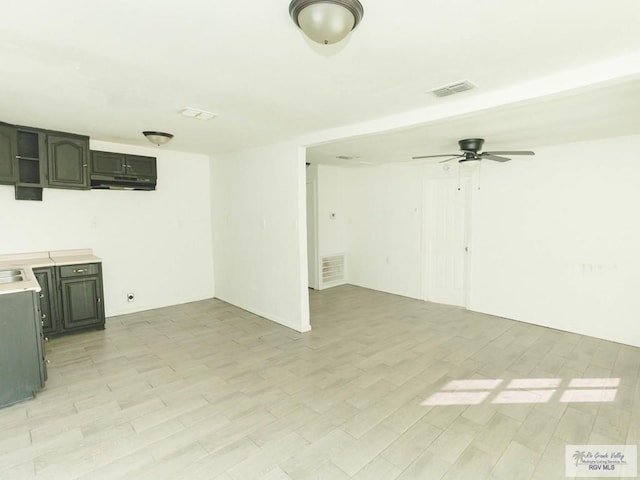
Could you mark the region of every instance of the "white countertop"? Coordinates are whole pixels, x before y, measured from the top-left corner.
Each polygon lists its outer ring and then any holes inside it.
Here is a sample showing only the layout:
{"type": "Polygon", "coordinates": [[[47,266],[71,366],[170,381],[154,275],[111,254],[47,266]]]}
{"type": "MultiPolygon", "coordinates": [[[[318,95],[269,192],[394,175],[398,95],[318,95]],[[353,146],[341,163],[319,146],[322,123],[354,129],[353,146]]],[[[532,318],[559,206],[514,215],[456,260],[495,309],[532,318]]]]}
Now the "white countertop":
{"type": "Polygon", "coordinates": [[[40,291],[41,289],[37,281],[33,272],[34,268],[69,265],[87,263],[100,263],[101,259],[95,256],[91,249],[78,249],[74,250],[64,250],[37,252],[10,254],[0,254],[0,270],[8,270],[19,269],[25,272],[23,276],[24,280],[5,284],[0,284],[0,294],[16,293],[26,291],[40,291]]]}
{"type": "Polygon", "coordinates": [[[36,268],[41,267],[54,266],[55,264],[51,258],[48,251],[38,252],[12,254],[6,254],[0,255],[0,269],[19,267],[26,265],[36,268]]]}
{"type": "Polygon", "coordinates": [[[24,266],[20,266],[12,265],[6,268],[0,264],[0,271],[5,270],[20,269],[23,273],[23,280],[10,283],[0,283],[0,295],[4,294],[22,292],[31,290],[32,291],[40,291],[41,289],[35,277],[31,268],[24,266]]]}
{"type": "Polygon", "coordinates": [[[91,249],[80,249],[78,250],[68,250],[50,251],[49,256],[56,266],[79,264],[86,263],[100,263],[102,260],[94,255],[91,249]]]}

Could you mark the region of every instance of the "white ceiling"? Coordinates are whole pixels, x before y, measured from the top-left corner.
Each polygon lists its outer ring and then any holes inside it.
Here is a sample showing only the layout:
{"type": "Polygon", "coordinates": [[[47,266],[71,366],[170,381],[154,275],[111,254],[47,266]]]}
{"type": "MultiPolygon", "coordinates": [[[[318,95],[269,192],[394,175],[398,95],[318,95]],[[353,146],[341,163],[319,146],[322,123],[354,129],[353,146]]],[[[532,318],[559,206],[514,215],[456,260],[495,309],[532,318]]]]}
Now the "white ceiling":
{"type": "MultiPolygon", "coordinates": [[[[455,0],[362,0],[365,10],[363,22],[346,41],[334,46],[317,46],[304,38],[288,16],[288,0],[227,1],[217,0],[188,0],[181,2],[114,0],[103,2],[80,0],[23,0],[6,4],[0,19],[0,121],[87,134],[95,139],[145,145],[141,130],[164,130],[175,134],[175,139],[164,148],[213,154],[295,138],[304,134],[441,105],[459,96],[439,99],[427,92],[446,83],[467,79],[478,85],[478,89],[461,94],[470,99],[561,72],[640,52],[640,5],[637,0],[455,0]],[[177,112],[188,105],[217,113],[218,117],[208,122],[181,117],[177,112]]],[[[317,146],[309,152],[320,160],[352,153],[375,162],[382,161],[381,145],[388,145],[385,158],[405,159],[412,155],[455,151],[455,140],[469,136],[487,136],[486,149],[527,148],[537,144],[589,136],[604,132],[638,133],[638,80],[578,92],[542,102],[529,102],[471,115],[455,116],[385,137],[364,137],[336,145],[317,146]]]]}
{"type": "Polygon", "coordinates": [[[538,146],[636,134],[640,134],[640,77],[622,81],[549,98],[513,104],[476,113],[456,116],[407,128],[369,135],[359,136],[311,147],[307,151],[307,162],[314,163],[357,166],[400,162],[435,163],[446,159],[440,158],[415,161],[411,157],[424,155],[459,154],[458,140],[468,138],[485,138],[484,151],[499,150],[530,150],[538,146]]]}

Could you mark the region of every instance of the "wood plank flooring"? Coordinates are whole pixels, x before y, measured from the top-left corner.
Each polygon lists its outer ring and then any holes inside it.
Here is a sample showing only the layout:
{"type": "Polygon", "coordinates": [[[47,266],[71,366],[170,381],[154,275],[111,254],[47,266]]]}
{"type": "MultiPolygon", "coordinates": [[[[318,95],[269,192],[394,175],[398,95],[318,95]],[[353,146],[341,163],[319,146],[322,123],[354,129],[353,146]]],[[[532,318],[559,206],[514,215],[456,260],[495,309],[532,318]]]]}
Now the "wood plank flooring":
{"type": "Polygon", "coordinates": [[[336,479],[386,480],[399,479],[564,479],[565,444],[640,444],[640,349],[628,346],[350,286],[310,293],[313,332],[300,334],[215,299],[107,319],[107,329],[55,339],[48,344],[49,382],[36,399],[0,410],[0,479],[26,479],[170,479],[269,480],[336,479]]]}

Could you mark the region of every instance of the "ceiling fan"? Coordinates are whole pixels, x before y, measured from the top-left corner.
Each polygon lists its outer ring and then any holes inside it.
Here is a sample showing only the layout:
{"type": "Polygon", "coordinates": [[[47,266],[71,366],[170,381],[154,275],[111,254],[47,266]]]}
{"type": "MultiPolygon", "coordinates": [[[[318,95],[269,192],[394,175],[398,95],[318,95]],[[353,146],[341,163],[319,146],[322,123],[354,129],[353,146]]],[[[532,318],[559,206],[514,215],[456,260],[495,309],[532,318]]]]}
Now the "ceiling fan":
{"type": "Polygon", "coordinates": [[[471,139],[464,139],[458,141],[459,146],[462,153],[419,156],[411,157],[415,160],[419,159],[443,157],[451,157],[439,163],[442,163],[457,159],[460,163],[470,161],[478,161],[485,159],[500,162],[505,162],[511,159],[502,155],[535,155],[534,151],[504,151],[480,152],[485,139],[477,138],[471,139]]]}

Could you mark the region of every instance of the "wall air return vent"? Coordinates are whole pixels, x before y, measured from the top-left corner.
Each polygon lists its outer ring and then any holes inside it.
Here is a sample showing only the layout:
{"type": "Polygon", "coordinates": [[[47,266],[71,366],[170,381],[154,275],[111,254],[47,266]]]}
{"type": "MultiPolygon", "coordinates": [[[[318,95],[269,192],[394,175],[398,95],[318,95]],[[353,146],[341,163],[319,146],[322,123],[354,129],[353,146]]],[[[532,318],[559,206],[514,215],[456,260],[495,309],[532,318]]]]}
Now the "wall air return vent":
{"type": "Polygon", "coordinates": [[[444,97],[470,90],[476,87],[474,84],[467,80],[458,82],[443,86],[432,90],[433,94],[438,97],[444,97]]]}
{"type": "Polygon", "coordinates": [[[321,263],[322,273],[321,278],[322,288],[344,284],[345,282],[345,261],[344,254],[336,254],[338,255],[325,256],[321,258],[321,263]]]}

